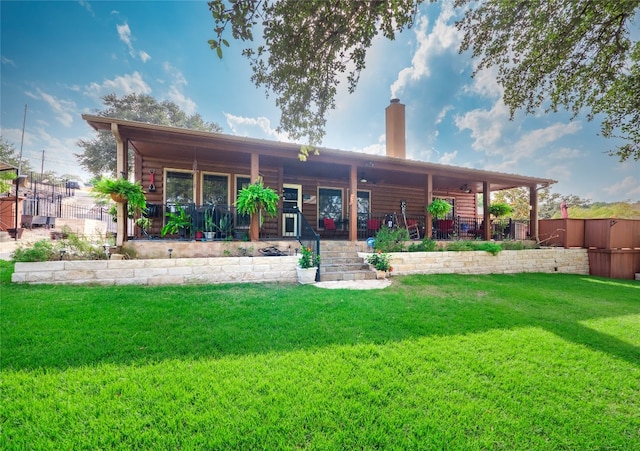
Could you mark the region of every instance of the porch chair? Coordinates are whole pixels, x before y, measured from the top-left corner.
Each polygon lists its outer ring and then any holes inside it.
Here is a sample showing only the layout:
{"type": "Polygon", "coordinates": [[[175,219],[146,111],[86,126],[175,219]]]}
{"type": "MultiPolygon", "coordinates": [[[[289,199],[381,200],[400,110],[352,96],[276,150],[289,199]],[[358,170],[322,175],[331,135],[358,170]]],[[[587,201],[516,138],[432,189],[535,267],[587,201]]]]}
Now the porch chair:
{"type": "Polygon", "coordinates": [[[378,219],[368,219],[367,222],[367,230],[368,236],[373,236],[379,231],[380,227],[380,220],[378,219]]]}
{"type": "Polygon", "coordinates": [[[415,240],[413,239],[419,240],[420,238],[420,234],[418,222],[419,221],[410,219],[406,221],[406,228],[410,239],[415,240]]]}
{"type": "Polygon", "coordinates": [[[325,218],[324,217],[323,222],[325,233],[329,234],[329,233],[333,236],[335,236],[336,228],[336,226],[333,218],[325,218]]]}

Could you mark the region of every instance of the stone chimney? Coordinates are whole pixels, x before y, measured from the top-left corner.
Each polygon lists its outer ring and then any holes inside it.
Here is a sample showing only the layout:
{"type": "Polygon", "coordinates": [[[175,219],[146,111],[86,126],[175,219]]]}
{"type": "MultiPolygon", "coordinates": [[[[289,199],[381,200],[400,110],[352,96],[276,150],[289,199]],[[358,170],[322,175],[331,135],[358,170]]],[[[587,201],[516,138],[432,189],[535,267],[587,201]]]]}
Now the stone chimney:
{"type": "Polygon", "coordinates": [[[385,111],[386,115],[386,156],[391,157],[406,159],[405,132],[405,105],[400,103],[399,98],[392,98],[385,111]]]}

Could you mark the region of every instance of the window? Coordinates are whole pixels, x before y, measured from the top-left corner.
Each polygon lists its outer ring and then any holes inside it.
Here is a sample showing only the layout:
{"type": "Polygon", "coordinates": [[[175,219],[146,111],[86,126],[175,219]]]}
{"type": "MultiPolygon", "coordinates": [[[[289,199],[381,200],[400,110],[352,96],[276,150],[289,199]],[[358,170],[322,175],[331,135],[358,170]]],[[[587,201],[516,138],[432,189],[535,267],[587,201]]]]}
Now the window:
{"type": "Polygon", "coordinates": [[[357,205],[358,227],[360,229],[366,229],[367,223],[370,213],[370,191],[357,191],[357,205]]]}
{"type": "Polygon", "coordinates": [[[168,204],[180,204],[182,205],[192,203],[194,202],[194,178],[192,172],[178,171],[173,171],[167,170],[165,178],[165,202],[168,204]]]}
{"type": "Polygon", "coordinates": [[[342,189],[332,188],[318,188],[318,227],[322,229],[324,228],[324,218],[330,218],[337,222],[341,222],[342,220],[343,203],[342,198],[342,189]]]}
{"type": "Polygon", "coordinates": [[[228,176],[224,175],[204,174],[203,177],[203,192],[202,202],[203,204],[224,205],[228,205],[229,201],[229,186],[228,188],[229,181],[228,176]]]}

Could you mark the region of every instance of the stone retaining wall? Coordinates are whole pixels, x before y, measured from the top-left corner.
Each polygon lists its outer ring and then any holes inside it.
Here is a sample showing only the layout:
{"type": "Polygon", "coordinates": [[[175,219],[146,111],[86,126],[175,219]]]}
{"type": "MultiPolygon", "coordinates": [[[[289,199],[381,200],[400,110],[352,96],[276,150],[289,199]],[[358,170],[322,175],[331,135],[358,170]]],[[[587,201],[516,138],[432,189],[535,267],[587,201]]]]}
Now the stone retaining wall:
{"type": "Polygon", "coordinates": [[[293,255],[283,257],[235,257],[132,260],[59,261],[31,263],[16,262],[12,282],[27,283],[124,285],[128,284],[145,285],[222,283],[259,282],[286,282],[295,283],[297,279],[295,268],[298,258],[293,255]]]}
{"type": "MultiPolygon", "coordinates": [[[[423,274],[481,274],[535,272],[548,273],[554,272],[574,274],[589,274],[589,261],[586,249],[573,249],[550,248],[546,249],[517,250],[517,251],[504,250],[494,256],[484,251],[456,251],[401,253],[392,253],[391,265],[393,269],[392,275],[423,274]]],[[[358,255],[365,257],[370,254],[361,253],[358,255]]]]}
{"type": "MultiPolygon", "coordinates": [[[[115,285],[135,284],[142,285],[260,282],[278,282],[293,283],[297,282],[296,269],[298,257],[294,256],[277,257],[229,257],[123,260],[61,261],[34,263],[16,263],[12,281],[19,283],[86,284],[115,285]]],[[[534,272],[584,274],[589,274],[589,263],[586,249],[549,248],[533,250],[503,251],[494,256],[484,251],[393,253],[391,263],[394,269],[392,275],[421,274],[443,274],[447,273],[476,274],[534,272]]],[[[368,253],[358,253],[362,257],[367,257],[368,253]]]]}

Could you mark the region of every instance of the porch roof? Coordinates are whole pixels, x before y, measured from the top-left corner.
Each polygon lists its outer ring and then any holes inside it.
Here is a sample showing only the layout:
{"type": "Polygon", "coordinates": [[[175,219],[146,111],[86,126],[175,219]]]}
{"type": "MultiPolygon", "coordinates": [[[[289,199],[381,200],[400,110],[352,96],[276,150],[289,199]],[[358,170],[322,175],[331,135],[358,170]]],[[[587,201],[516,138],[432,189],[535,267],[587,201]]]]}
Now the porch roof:
{"type": "Polygon", "coordinates": [[[456,191],[465,186],[474,193],[483,193],[483,182],[489,183],[492,191],[520,187],[542,187],[554,184],[556,180],[468,168],[333,149],[318,147],[320,155],[310,155],[308,162],[299,162],[298,155],[301,144],[273,141],[138,122],[86,114],[81,116],[95,130],[116,131],[123,139],[127,139],[136,152],[143,157],[151,157],[175,162],[180,160],[191,161],[195,158],[200,162],[222,160],[249,167],[250,154],[260,154],[260,164],[272,164],[282,166],[285,173],[304,174],[321,178],[328,175],[348,178],[351,166],[356,166],[359,179],[366,179],[370,183],[404,186],[408,185],[423,186],[426,174],[432,174],[434,189],[456,191]]]}

